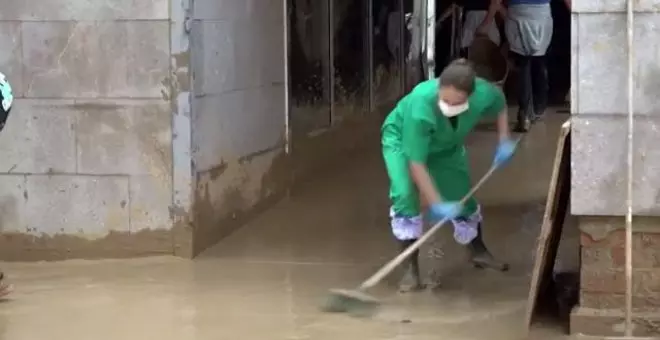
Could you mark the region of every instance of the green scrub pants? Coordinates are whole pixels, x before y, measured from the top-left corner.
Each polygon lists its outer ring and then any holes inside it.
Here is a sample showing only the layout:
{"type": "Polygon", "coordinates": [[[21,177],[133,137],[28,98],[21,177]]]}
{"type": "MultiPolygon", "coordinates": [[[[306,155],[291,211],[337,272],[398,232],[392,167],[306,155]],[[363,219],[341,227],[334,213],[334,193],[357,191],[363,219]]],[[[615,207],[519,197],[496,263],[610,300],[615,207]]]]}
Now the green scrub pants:
{"type": "MultiPolygon", "coordinates": [[[[457,146],[455,149],[429,155],[426,165],[435,184],[444,201],[460,201],[471,189],[471,182],[466,149],[462,146],[457,146]]],[[[409,173],[409,163],[402,150],[398,148],[385,146],[383,150],[383,155],[390,182],[390,190],[389,194],[392,204],[392,209],[396,215],[411,217],[420,215],[419,193],[409,173]]],[[[471,197],[465,204],[461,216],[467,218],[479,211],[477,200],[471,197]]]]}

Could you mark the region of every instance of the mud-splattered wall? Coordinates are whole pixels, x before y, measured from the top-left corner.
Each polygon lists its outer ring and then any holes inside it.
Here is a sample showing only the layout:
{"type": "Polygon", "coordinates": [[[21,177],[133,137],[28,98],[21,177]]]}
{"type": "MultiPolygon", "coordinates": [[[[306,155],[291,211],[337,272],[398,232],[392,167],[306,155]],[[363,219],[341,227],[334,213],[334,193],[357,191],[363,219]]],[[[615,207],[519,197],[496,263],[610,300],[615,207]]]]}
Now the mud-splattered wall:
{"type": "Polygon", "coordinates": [[[380,106],[390,104],[400,96],[402,91],[402,60],[405,53],[403,41],[404,24],[403,3],[399,0],[335,0],[311,3],[304,0],[288,0],[287,20],[289,27],[289,52],[288,59],[290,80],[291,124],[294,133],[301,136],[314,135],[340,125],[343,121],[363,119],[380,106]]]}
{"type": "Polygon", "coordinates": [[[0,16],[0,70],[5,73],[13,86],[17,99],[6,127],[0,134],[0,231],[0,258],[12,260],[57,259],[73,257],[122,256],[173,252],[169,207],[172,201],[171,107],[168,99],[170,84],[170,49],[169,0],[108,0],[98,1],[78,0],[22,1],[3,1],[0,16]]]}
{"type": "Polygon", "coordinates": [[[400,41],[403,29],[402,3],[398,1],[374,1],[373,7],[369,0],[351,1],[339,0],[315,2],[291,0],[229,1],[195,0],[191,47],[193,72],[192,130],[195,190],[193,207],[194,253],[201,251],[236,229],[247,219],[271,204],[309,176],[332,168],[355,152],[378,145],[378,136],[383,110],[401,95],[402,83],[401,63],[403,52],[400,41]],[[291,114],[287,117],[285,85],[287,78],[289,82],[288,102],[291,114]],[[287,126],[289,130],[289,153],[285,153],[287,126]]]}
{"type": "Polygon", "coordinates": [[[331,1],[326,7],[307,7],[282,0],[105,0],[94,2],[85,0],[7,1],[0,13],[0,67],[14,87],[17,100],[5,130],[0,135],[0,259],[25,260],[108,257],[167,254],[191,257],[231,232],[245,220],[279,198],[308,175],[330,168],[366,146],[377,146],[381,115],[401,93],[403,12],[400,0],[331,1]],[[291,117],[286,118],[285,65],[289,67],[291,117]],[[285,30],[289,27],[289,60],[285,58],[285,30]],[[290,131],[288,154],[284,152],[288,126],[290,131]]]}
{"type": "Polygon", "coordinates": [[[404,35],[404,2],[400,0],[338,0],[315,2],[300,0],[287,0],[287,20],[289,31],[288,59],[290,88],[290,122],[292,137],[292,152],[297,182],[319,170],[332,169],[334,165],[341,165],[350,154],[368,148],[377,149],[379,141],[379,129],[382,119],[403,92],[403,61],[407,51],[404,35]]]}
{"type": "Polygon", "coordinates": [[[193,156],[195,177],[194,220],[194,247],[196,252],[204,249],[232,231],[261,205],[283,192],[277,189],[287,180],[273,175],[284,161],[285,113],[284,31],[282,0],[264,0],[256,1],[234,0],[230,1],[196,0],[193,7],[194,19],[192,28],[193,74],[193,156]]]}

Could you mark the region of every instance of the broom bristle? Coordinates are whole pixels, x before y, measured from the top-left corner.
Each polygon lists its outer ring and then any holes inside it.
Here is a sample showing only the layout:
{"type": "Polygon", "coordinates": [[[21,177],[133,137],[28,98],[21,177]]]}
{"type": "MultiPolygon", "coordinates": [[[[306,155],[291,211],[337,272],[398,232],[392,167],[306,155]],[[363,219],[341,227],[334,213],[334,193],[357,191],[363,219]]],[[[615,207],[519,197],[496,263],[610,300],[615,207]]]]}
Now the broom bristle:
{"type": "Polygon", "coordinates": [[[370,316],[375,312],[380,304],[376,298],[362,292],[346,290],[331,290],[330,295],[323,308],[323,311],[335,313],[349,313],[355,316],[370,316]]]}

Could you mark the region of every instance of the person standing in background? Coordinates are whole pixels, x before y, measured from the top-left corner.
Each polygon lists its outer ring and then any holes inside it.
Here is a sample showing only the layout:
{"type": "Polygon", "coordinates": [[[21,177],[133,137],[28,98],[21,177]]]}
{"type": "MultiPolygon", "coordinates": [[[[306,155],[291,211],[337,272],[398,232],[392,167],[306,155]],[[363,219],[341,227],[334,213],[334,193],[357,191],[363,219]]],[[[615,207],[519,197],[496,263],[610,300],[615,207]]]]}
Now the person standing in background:
{"type": "Polygon", "coordinates": [[[548,99],[548,76],[545,56],[552,39],[553,31],[553,21],[550,0],[508,0],[506,10],[502,6],[501,0],[491,0],[492,7],[499,8],[506,15],[505,26],[505,32],[511,54],[518,70],[518,107],[517,122],[515,130],[519,132],[527,132],[532,123],[542,118],[547,107],[548,99]]]}

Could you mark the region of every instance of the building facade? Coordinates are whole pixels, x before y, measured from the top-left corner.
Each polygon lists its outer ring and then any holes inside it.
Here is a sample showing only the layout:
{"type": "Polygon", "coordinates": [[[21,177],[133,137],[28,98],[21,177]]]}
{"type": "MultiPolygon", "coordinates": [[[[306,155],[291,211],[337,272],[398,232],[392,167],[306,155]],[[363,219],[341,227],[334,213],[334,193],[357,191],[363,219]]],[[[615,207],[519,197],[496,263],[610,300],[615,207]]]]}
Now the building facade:
{"type": "MultiPolygon", "coordinates": [[[[601,2],[585,0],[574,0],[572,18],[572,177],[571,207],[572,214],[578,216],[582,238],[580,306],[573,313],[572,324],[573,332],[600,335],[621,335],[623,331],[623,314],[625,283],[624,266],[625,260],[624,239],[627,187],[627,140],[628,98],[627,93],[628,67],[626,1],[601,2]]],[[[641,336],[660,336],[660,299],[660,235],[659,202],[660,176],[655,169],[660,161],[654,146],[659,137],[657,132],[660,122],[656,116],[660,109],[656,99],[658,88],[658,50],[660,33],[658,8],[659,0],[635,2],[634,27],[634,136],[633,230],[633,296],[635,334],[641,336]]]]}
{"type": "MultiPolygon", "coordinates": [[[[295,183],[331,165],[339,157],[378,142],[379,124],[386,109],[422,76],[433,74],[435,27],[435,1],[371,0],[336,0],[320,2],[305,0],[106,0],[98,2],[83,0],[6,0],[0,13],[0,69],[14,86],[16,103],[0,139],[0,260],[47,260],[170,254],[192,257],[295,188],[295,183]]],[[[579,216],[582,239],[580,306],[573,312],[573,331],[598,334],[621,332],[624,281],[621,238],[625,203],[626,36],[625,1],[574,0],[572,18],[572,214],[579,216]]],[[[635,41],[636,68],[635,241],[635,302],[637,333],[657,335],[660,290],[659,175],[655,169],[660,160],[652,145],[657,138],[658,40],[658,0],[636,2],[635,41]]]]}

